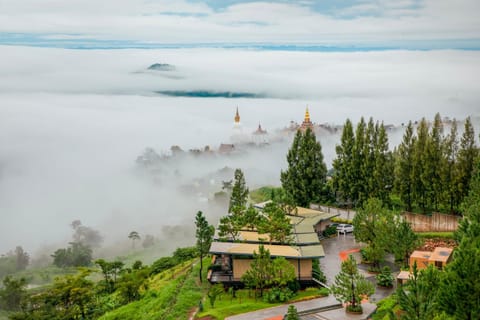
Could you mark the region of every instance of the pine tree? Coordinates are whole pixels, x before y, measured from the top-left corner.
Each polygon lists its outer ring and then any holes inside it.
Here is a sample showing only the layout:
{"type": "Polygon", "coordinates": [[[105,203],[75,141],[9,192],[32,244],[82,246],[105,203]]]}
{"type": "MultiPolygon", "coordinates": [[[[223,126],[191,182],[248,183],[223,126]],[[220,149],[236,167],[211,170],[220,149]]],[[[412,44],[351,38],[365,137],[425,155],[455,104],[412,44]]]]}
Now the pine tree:
{"type": "Polygon", "coordinates": [[[458,154],[457,169],[458,167],[458,188],[459,200],[460,202],[468,195],[470,187],[469,186],[473,171],[475,162],[478,156],[479,152],[477,145],[476,147],[474,129],[471,122],[469,117],[465,120],[464,131],[461,139],[460,148],[458,154]]]}
{"type": "Polygon", "coordinates": [[[383,123],[376,126],[376,132],[374,142],[374,161],[373,180],[371,187],[372,192],[368,194],[371,197],[378,197],[384,204],[388,204],[390,201],[390,192],[393,186],[393,159],[392,154],[389,150],[388,140],[388,136],[383,123]]]}
{"type": "Polygon", "coordinates": [[[351,121],[347,119],[343,127],[340,145],[336,145],[336,151],[337,157],[333,161],[334,174],[333,179],[334,188],[340,192],[341,196],[346,203],[352,203],[353,199],[353,192],[351,174],[353,167],[353,148],[355,144],[355,138],[351,121]]]}
{"type": "Polygon", "coordinates": [[[241,169],[237,168],[234,173],[234,182],[230,199],[229,206],[229,212],[233,212],[237,213],[243,211],[246,207],[249,191],[246,185],[245,178],[243,173],[241,169]]]}
{"type": "Polygon", "coordinates": [[[265,234],[269,234],[270,240],[270,244],[273,242],[278,242],[282,244],[289,244],[292,240],[292,228],[290,220],[285,213],[277,204],[272,202],[267,204],[263,212],[266,216],[258,226],[259,233],[265,234]]]}
{"type": "Polygon", "coordinates": [[[263,297],[263,291],[267,286],[270,282],[272,278],[272,272],[270,254],[269,250],[264,247],[263,245],[259,245],[259,250],[258,255],[255,250],[253,254],[253,259],[248,270],[244,273],[242,277],[242,281],[246,284],[247,287],[254,288],[259,291],[259,295],[263,297]]]}
{"type": "Polygon", "coordinates": [[[239,233],[243,226],[243,217],[231,213],[221,218],[220,219],[218,228],[219,232],[219,237],[225,240],[234,241],[238,240],[239,233]]]}
{"type": "Polygon", "coordinates": [[[368,297],[374,293],[374,288],[372,283],[365,279],[365,277],[358,272],[358,268],[355,260],[351,254],[348,259],[342,262],[341,267],[341,272],[336,275],[334,284],[331,287],[331,291],[336,298],[345,303],[348,303],[347,310],[356,311],[362,310],[361,303],[362,298],[368,297]]]}
{"type": "Polygon", "coordinates": [[[396,261],[402,261],[403,265],[404,266],[408,267],[408,260],[410,256],[414,249],[418,247],[420,241],[417,234],[412,230],[410,223],[402,219],[397,215],[393,222],[394,228],[389,243],[391,251],[393,251],[396,261]]]}
{"type": "Polygon", "coordinates": [[[290,305],[288,308],[287,315],[286,313],[285,320],[300,320],[300,318],[297,311],[296,307],[294,305],[290,305]]]}
{"type": "Polygon", "coordinates": [[[200,265],[199,276],[200,282],[202,282],[203,260],[204,255],[208,254],[214,234],[214,230],[215,230],[213,226],[208,224],[208,222],[201,211],[197,211],[195,222],[196,228],[196,238],[197,240],[196,245],[198,252],[200,256],[200,265]]]}
{"type": "Polygon", "coordinates": [[[423,179],[424,187],[426,191],[430,207],[438,212],[439,204],[439,198],[443,192],[442,176],[441,176],[443,161],[442,162],[443,156],[443,131],[442,122],[439,112],[435,116],[433,124],[427,141],[426,150],[426,161],[424,162],[423,179]]]}
{"type": "Polygon", "coordinates": [[[356,128],[355,139],[355,143],[353,149],[353,164],[351,172],[350,171],[351,177],[350,182],[353,186],[352,199],[357,206],[362,206],[363,203],[368,197],[365,186],[365,175],[362,169],[363,165],[366,161],[365,146],[365,137],[366,125],[363,117],[362,117],[356,128]]]}
{"type": "Polygon", "coordinates": [[[421,208],[423,212],[427,212],[427,197],[426,186],[429,182],[428,180],[428,176],[425,172],[425,166],[427,161],[426,156],[427,145],[428,135],[428,125],[426,120],[423,117],[417,128],[417,138],[415,141],[413,163],[413,193],[416,204],[421,208]]]}
{"type": "Polygon", "coordinates": [[[304,134],[300,129],[296,134],[292,146],[288,152],[287,157],[288,166],[287,170],[281,172],[281,178],[282,186],[288,197],[291,197],[297,206],[308,207],[312,202],[321,200],[325,189],[327,169],[324,160],[320,143],[316,141],[315,133],[308,127],[304,134]]]}
{"type": "MultiPolygon", "coordinates": [[[[364,192],[365,197],[371,196],[375,195],[378,188],[377,182],[377,178],[375,173],[376,169],[376,161],[377,151],[376,153],[377,144],[378,122],[376,126],[372,118],[370,118],[365,131],[364,144],[364,148],[363,152],[364,156],[364,160],[360,168],[361,175],[363,182],[362,184],[364,192]]],[[[362,196],[361,203],[364,201],[362,196]]]]}
{"type": "Polygon", "coordinates": [[[416,139],[414,135],[412,122],[410,121],[407,126],[402,141],[397,150],[397,156],[395,162],[395,191],[399,194],[400,198],[406,205],[406,211],[412,211],[414,186],[413,183],[414,178],[413,174],[414,160],[413,162],[416,139]]]}
{"type": "Polygon", "coordinates": [[[444,186],[444,198],[445,206],[450,208],[451,213],[452,211],[453,213],[458,206],[460,202],[460,195],[458,191],[458,182],[459,178],[457,164],[458,147],[457,132],[457,124],[455,118],[452,123],[451,129],[449,134],[446,138],[444,147],[445,155],[444,162],[442,174],[442,182],[444,186]]]}
{"type": "Polygon", "coordinates": [[[406,285],[399,287],[397,291],[398,301],[402,311],[402,318],[416,320],[432,319],[436,312],[435,306],[437,295],[438,284],[440,280],[440,275],[438,270],[432,264],[426,269],[419,271],[415,261],[413,268],[412,276],[408,281],[406,285]]]}

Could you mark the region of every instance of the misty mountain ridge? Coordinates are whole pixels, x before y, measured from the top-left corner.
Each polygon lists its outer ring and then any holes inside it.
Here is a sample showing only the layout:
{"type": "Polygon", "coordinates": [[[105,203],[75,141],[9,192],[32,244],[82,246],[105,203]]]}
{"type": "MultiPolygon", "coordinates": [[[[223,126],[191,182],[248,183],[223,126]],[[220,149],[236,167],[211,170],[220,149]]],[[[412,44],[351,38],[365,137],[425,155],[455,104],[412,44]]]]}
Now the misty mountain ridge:
{"type": "Polygon", "coordinates": [[[173,65],[165,63],[154,63],[148,67],[148,70],[159,71],[173,71],[176,69],[173,65]]]}
{"type": "Polygon", "coordinates": [[[174,97],[180,97],[203,98],[252,98],[250,99],[257,98],[259,99],[267,97],[263,94],[254,93],[248,92],[221,91],[203,90],[161,90],[154,92],[164,95],[174,97]]]}

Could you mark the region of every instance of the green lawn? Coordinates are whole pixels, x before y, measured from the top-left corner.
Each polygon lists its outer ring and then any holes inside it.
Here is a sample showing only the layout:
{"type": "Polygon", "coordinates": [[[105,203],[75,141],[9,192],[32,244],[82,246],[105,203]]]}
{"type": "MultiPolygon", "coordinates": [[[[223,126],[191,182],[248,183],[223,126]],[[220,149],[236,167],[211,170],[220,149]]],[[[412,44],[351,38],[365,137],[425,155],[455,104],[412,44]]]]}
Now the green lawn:
{"type": "Polygon", "coordinates": [[[419,232],[417,233],[416,233],[419,237],[424,239],[427,238],[438,238],[449,239],[453,239],[453,232],[419,232]]]}

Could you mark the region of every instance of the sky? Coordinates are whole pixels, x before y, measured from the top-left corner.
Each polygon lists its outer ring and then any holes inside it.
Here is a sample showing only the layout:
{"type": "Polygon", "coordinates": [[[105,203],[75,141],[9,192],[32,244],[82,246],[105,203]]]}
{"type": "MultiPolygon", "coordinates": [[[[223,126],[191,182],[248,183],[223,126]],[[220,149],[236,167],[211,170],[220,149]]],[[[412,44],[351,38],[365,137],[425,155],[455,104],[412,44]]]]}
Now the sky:
{"type": "Polygon", "coordinates": [[[405,48],[410,49],[465,48],[478,50],[480,46],[480,21],[477,14],[480,10],[480,2],[475,0],[345,0],[289,1],[205,0],[104,0],[100,2],[95,0],[0,0],[0,44],[24,44],[42,46],[93,48],[98,47],[156,47],[164,45],[221,44],[314,44],[326,46],[357,48],[405,48]]]}
{"type": "MultiPolygon", "coordinates": [[[[71,238],[70,222],[78,218],[85,225],[99,229],[110,245],[129,241],[126,236],[132,230],[172,238],[172,231],[177,237],[168,248],[193,243],[192,218],[197,210],[203,210],[214,225],[224,210],[204,202],[221,183],[217,179],[208,190],[192,194],[181,191],[225,166],[244,169],[248,185],[252,188],[267,184],[279,185],[280,170],[286,167],[285,155],[290,141],[274,145],[266,152],[259,150],[236,157],[217,158],[205,161],[192,158],[164,167],[158,177],[140,172],[134,161],[148,146],[165,155],[172,145],[179,145],[185,150],[231,142],[233,115],[239,107],[244,133],[248,135],[260,124],[272,134],[294,121],[300,122],[308,105],[313,122],[340,125],[349,117],[355,124],[362,116],[398,126],[410,120],[433,119],[435,113],[461,120],[472,115],[477,127],[480,122],[480,18],[480,2],[464,0],[400,1],[260,1],[70,0],[0,0],[0,254],[21,245],[30,253],[65,246],[71,238]],[[189,98],[160,95],[157,91],[196,92],[200,91],[246,93],[257,98],[189,98]],[[169,71],[152,71],[147,68],[154,63],[166,63],[174,67],[169,71]]],[[[319,136],[328,166],[333,161],[338,134],[319,136]]],[[[398,143],[402,133],[399,129],[390,139],[392,149],[398,143]]]]}

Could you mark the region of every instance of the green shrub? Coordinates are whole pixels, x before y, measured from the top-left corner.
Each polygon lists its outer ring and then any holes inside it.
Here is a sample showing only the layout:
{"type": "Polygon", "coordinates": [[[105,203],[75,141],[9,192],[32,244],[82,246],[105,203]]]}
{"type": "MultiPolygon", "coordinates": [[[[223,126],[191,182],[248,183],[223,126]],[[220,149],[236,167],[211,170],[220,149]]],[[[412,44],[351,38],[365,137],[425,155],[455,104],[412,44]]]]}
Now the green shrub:
{"type": "Polygon", "coordinates": [[[285,302],[291,299],[294,295],[294,293],[288,288],[283,288],[273,287],[275,288],[271,288],[268,292],[264,293],[263,299],[265,302],[272,303],[281,302],[285,302]]]}
{"type": "Polygon", "coordinates": [[[368,247],[364,247],[360,249],[361,259],[362,263],[366,263],[367,264],[371,263],[370,256],[370,248],[368,247]]]}
{"type": "Polygon", "coordinates": [[[375,312],[372,316],[372,319],[374,320],[393,319],[397,319],[395,318],[390,317],[395,315],[394,314],[395,310],[399,308],[398,307],[397,298],[395,294],[392,294],[392,295],[385,298],[377,302],[377,308],[375,312]]]}
{"type": "Polygon", "coordinates": [[[320,264],[318,259],[313,259],[312,262],[312,277],[317,280],[324,283],[326,282],[326,277],[325,275],[320,268],[320,264]]]}
{"type": "Polygon", "coordinates": [[[352,306],[354,305],[349,305],[346,307],[347,311],[352,312],[361,313],[363,310],[361,305],[359,304],[360,305],[352,306]]]}
{"type": "Polygon", "coordinates": [[[177,263],[176,259],[172,257],[162,257],[154,262],[151,267],[151,274],[154,275],[162,272],[175,266],[177,263]]]}
{"type": "Polygon", "coordinates": [[[336,235],[337,233],[336,226],[329,226],[322,232],[323,236],[328,237],[333,236],[331,235],[336,235]]]}
{"type": "Polygon", "coordinates": [[[378,285],[384,287],[392,287],[394,282],[394,278],[392,274],[391,269],[387,266],[386,266],[382,269],[381,273],[376,276],[377,284],[378,285]]]}
{"type": "Polygon", "coordinates": [[[318,290],[319,294],[319,295],[324,296],[328,296],[330,294],[330,290],[327,288],[323,287],[318,290]]]}
{"type": "Polygon", "coordinates": [[[336,223],[347,224],[352,224],[353,222],[354,221],[350,219],[346,219],[339,217],[334,217],[330,219],[332,220],[331,221],[336,223]]]}
{"type": "Polygon", "coordinates": [[[182,248],[177,248],[173,254],[173,258],[177,259],[178,263],[193,259],[199,255],[198,251],[196,247],[186,247],[182,248]]]}

